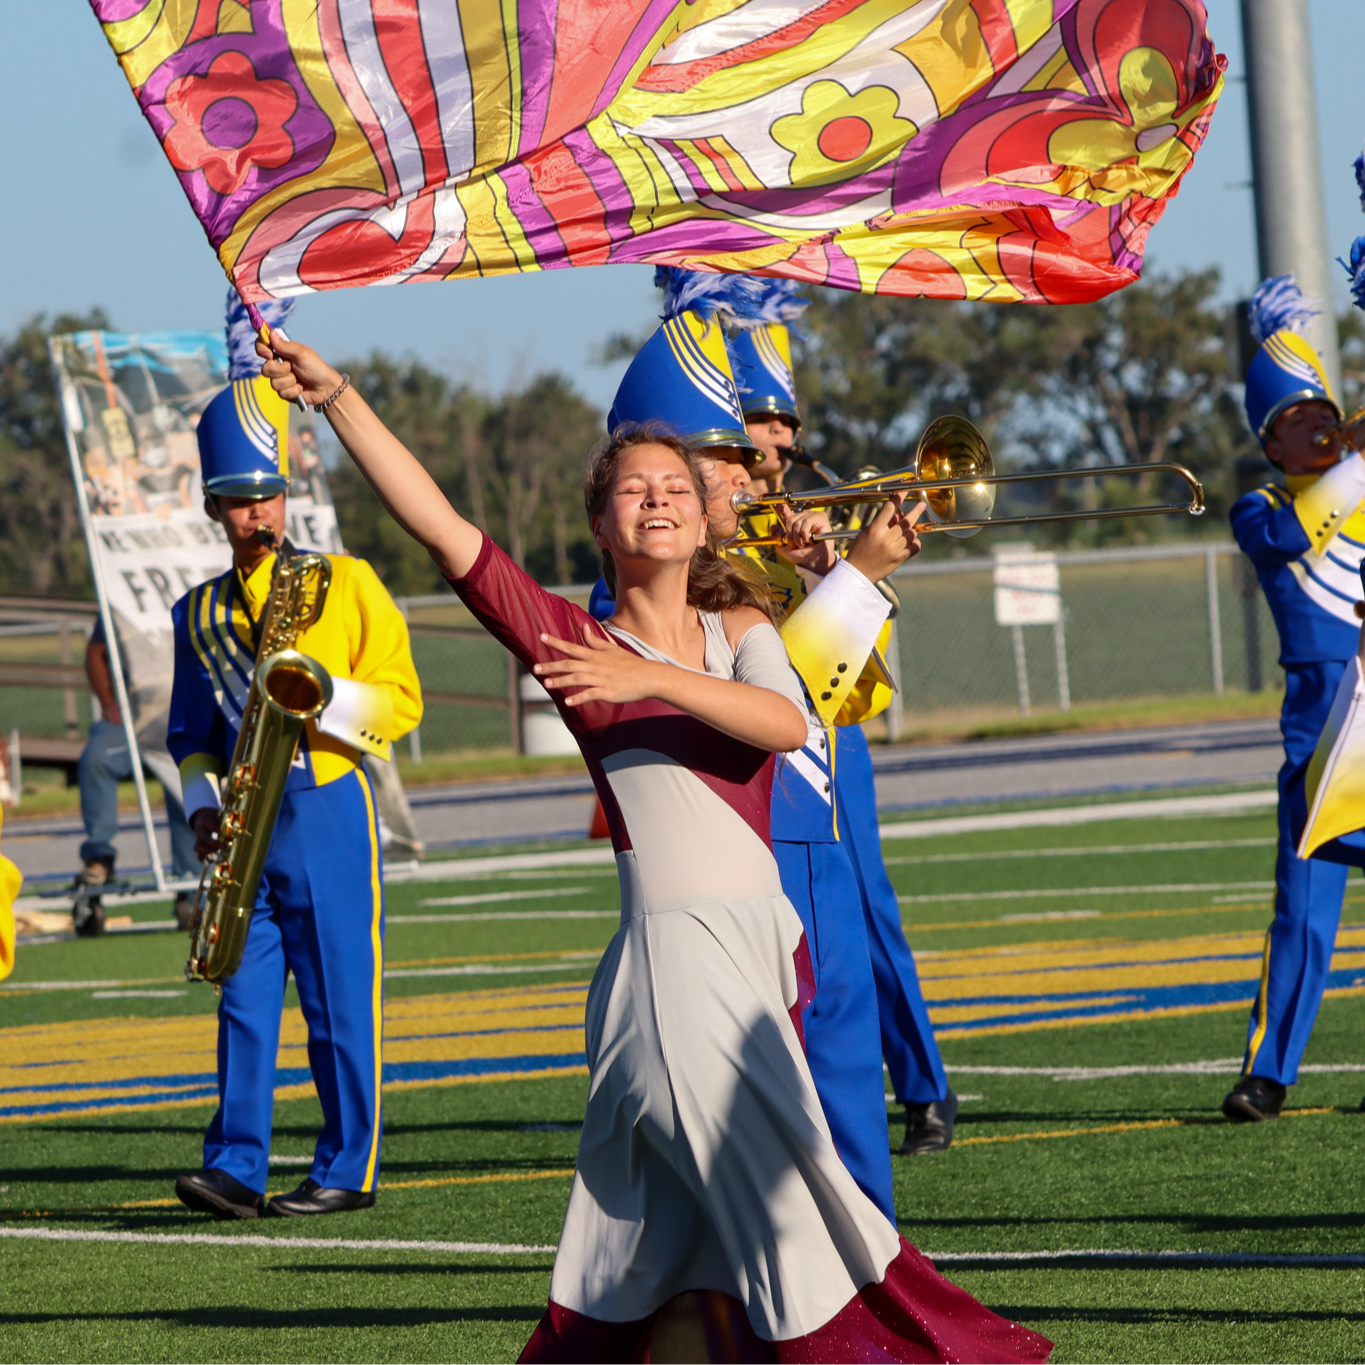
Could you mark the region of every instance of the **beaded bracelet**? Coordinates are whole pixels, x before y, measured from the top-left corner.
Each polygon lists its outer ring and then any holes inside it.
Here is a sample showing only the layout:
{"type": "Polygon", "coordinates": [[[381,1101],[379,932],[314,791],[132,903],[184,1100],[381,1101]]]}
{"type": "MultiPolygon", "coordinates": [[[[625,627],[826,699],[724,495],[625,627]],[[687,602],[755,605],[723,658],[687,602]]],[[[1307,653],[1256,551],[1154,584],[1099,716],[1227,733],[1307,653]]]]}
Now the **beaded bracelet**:
{"type": "Polygon", "coordinates": [[[322,403],[314,407],[314,412],[318,414],[324,413],[341,395],[348,387],[350,383],[350,375],[346,372],[342,377],[341,383],[329,397],[322,403]]]}

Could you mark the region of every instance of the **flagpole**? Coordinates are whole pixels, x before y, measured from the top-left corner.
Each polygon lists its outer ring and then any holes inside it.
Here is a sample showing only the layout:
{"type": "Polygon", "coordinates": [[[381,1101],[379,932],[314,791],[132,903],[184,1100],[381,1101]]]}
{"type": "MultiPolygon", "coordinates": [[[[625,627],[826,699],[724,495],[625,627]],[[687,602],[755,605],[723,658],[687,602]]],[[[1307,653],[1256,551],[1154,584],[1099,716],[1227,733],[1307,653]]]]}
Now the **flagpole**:
{"type": "Polygon", "coordinates": [[[1306,328],[1306,336],[1317,349],[1338,396],[1341,392],[1341,376],[1333,304],[1332,254],[1327,241],[1313,63],[1306,0],[1240,0],[1247,82],[1247,98],[1259,263],[1261,278],[1292,272],[1304,294],[1320,302],[1324,312],[1306,328]]]}

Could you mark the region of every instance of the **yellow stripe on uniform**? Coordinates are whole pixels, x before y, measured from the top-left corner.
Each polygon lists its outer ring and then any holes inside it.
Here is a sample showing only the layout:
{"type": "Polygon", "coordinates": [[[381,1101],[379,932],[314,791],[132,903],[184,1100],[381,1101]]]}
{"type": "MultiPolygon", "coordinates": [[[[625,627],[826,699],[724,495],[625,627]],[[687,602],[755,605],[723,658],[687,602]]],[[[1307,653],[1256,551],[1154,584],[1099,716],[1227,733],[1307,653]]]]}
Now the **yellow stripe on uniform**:
{"type": "Polygon", "coordinates": [[[1271,955],[1271,930],[1268,929],[1265,936],[1260,984],[1257,999],[1256,1014],[1257,1024],[1248,1048],[1243,1074],[1250,1074],[1256,1056],[1264,1040],[1267,1028],[1268,979],[1271,955]]]}
{"type": "Polygon", "coordinates": [[[374,1024],[374,1106],[372,1143],[361,1192],[368,1192],[373,1189],[381,1132],[382,1100],[381,1092],[383,1027],[382,1004],[383,948],[380,930],[382,907],[382,888],[380,872],[380,847],[377,835],[376,816],[370,784],[362,768],[357,773],[366,803],[368,828],[371,845],[371,885],[372,905],[371,940],[373,960],[372,1008],[374,1024]]]}

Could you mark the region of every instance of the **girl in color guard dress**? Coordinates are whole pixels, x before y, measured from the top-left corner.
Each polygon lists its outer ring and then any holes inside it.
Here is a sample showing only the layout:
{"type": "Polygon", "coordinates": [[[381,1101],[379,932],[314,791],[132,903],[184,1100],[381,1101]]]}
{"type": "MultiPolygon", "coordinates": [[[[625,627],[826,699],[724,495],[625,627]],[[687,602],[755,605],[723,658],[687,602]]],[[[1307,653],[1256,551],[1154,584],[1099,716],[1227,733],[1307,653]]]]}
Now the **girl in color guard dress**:
{"type": "Polygon", "coordinates": [[[280,340],[265,372],[283,397],[323,406],[333,429],[389,512],[422,545],[474,615],[548,687],[583,752],[610,824],[621,886],[621,923],[596,972],[588,997],[586,1027],[590,1082],[582,1138],[545,1314],[523,1353],[523,1360],[646,1360],[669,1301],[698,1290],[729,1306],[727,1358],[780,1360],[1043,1361],[1051,1349],[1047,1340],[994,1314],[936,1272],[858,1188],[836,1153],[804,1056],[799,1024],[812,982],[801,922],[782,890],[767,831],[774,754],[798,749],[807,737],[806,701],[766,610],[766,592],[709,543],[702,483],[692,451],[678,438],[651,426],[619,429],[589,461],[584,503],[618,606],[606,624],[540,587],[451,506],[429,475],[341,376],[304,345],[280,340]]]}

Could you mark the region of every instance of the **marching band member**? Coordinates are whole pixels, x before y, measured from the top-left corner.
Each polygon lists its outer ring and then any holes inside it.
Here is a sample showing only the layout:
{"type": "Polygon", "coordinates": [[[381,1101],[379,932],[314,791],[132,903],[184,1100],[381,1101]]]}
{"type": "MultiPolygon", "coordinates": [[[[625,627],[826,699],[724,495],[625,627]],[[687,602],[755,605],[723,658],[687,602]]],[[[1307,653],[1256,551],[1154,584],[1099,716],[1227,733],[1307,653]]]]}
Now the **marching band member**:
{"type": "Polygon", "coordinates": [[[1281,718],[1286,760],[1280,771],[1275,914],[1265,940],[1261,980],[1251,1016],[1242,1077],[1223,1101],[1223,1112],[1236,1122],[1277,1117],[1297,1073],[1322,998],[1344,894],[1348,868],[1317,858],[1299,859],[1290,823],[1291,791],[1313,751],[1347,663],[1356,653],[1361,623],[1354,614],[1365,547],[1365,464],[1359,452],[1348,451],[1334,429],[1342,414],[1317,354],[1297,331],[1314,313],[1288,275],[1263,282],[1252,301],[1252,331],[1262,343],[1248,371],[1244,398],[1248,421],[1284,482],[1269,482],[1240,498],[1230,512],[1235,539],[1254,565],[1279,633],[1286,686],[1281,718]]]}
{"type": "MultiPolygon", "coordinates": [[[[388,760],[392,742],[417,725],[423,708],[404,619],[366,561],[331,554],[332,579],[322,615],[299,639],[298,647],[323,665],[333,680],[334,698],[316,721],[308,721],[284,789],[240,969],[223,983],[219,1012],[218,1069],[220,1103],[205,1136],[203,1170],[178,1178],[175,1193],[189,1208],[227,1218],[324,1213],[372,1207],[379,1168],[382,980],[384,920],[380,839],[373,795],[361,761],[367,754],[388,760]],[[296,1190],[265,1202],[277,1056],[286,977],[292,972],[308,1029],[308,1060],[325,1119],[310,1175],[296,1190]]],[[[217,853],[221,780],[228,771],[256,660],[256,634],[269,594],[275,556],[258,534],[264,527],[285,543],[288,407],[260,376],[236,379],[207,405],[197,430],[207,515],[221,527],[234,560],[227,571],[183,596],[173,608],[175,664],[169,735],[200,857],[217,853]]]]}
{"type": "MultiPolygon", "coordinates": [[[[890,703],[890,683],[873,676],[835,717],[833,777],[837,832],[853,868],[864,915],[877,999],[882,1053],[896,1099],[906,1112],[906,1127],[899,1153],[920,1154],[944,1149],[951,1143],[958,1102],[948,1083],[901,918],[900,903],[883,863],[871,753],[861,723],[879,713],[890,703]]],[[[801,428],[787,323],[807,306],[789,281],[759,280],[771,302],[759,311],[779,313],[772,321],[737,320],[728,345],[747,433],[764,458],[751,472],[751,492],[777,491],[790,461],[788,454],[801,428]]],[[[879,651],[890,646],[890,621],[876,638],[879,651]]]]}
{"type": "MultiPolygon", "coordinates": [[[[806,744],[778,764],[773,787],[772,841],[786,894],[802,917],[817,989],[803,1013],[806,1055],[837,1149],[860,1187],[895,1221],[876,990],[857,878],[839,834],[834,791],[833,722],[842,714],[856,720],[861,698],[876,681],[890,682],[873,648],[889,614],[889,602],[873,585],[919,550],[913,514],[903,517],[897,502],[887,502],[842,560],[828,543],[810,542],[786,552],[786,559],[753,558],[730,552],[763,575],[787,652],[811,699],[813,715],[806,744]]],[[[749,471],[763,456],[746,429],[719,315],[735,315],[733,291],[742,291],[747,309],[766,288],[765,280],[661,270],[656,278],[665,288],[666,320],[630,363],[607,422],[662,420],[705,456],[709,522],[720,539],[732,537],[740,525],[730,497],[750,487],[749,471]]],[[[797,540],[829,525],[822,512],[793,520],[797,540]]]]}
{"type": "MultiPolygon", "coordinates": [[[[523,1361],[658,1359],[653,1339],[659,1313],[684,1292],[723,1296],[726,1358],[844,1359],[1045,1360],[1051,1343],[991,1313],[943,1278],[897,1233],[840,1162],[800,1045],[800,1003],[811,985],[800,920],[784,894],[767,834],[774,754],[798,749],[809,737],[804,697],[769,616],[763,584],[715,553],[697,455],[682,438],[651,426],[618,426],[593,456],[585,478],[585,508],[619,606],[607,626],[536,584],[478,528],[459,516],[418,462],[351,389],[327,410],[333,429],[394,519],[424,547],[473,614],[547,686],[586,760],[609,821],[620,874],[623,919],[594,976],[587,1007],[588,1097],[576,1167],[544,1316],[522,1354],[523,1361]]],[[[340,376],[308,348],[284,341],[265,370],[283,395],[317,403],[338,390],[340,376]]],[[[708,383],[720,370],[685,321],[664,334],[708,383]]],[[[701,433],[743,441],[742,426],[701,433]]]]}

